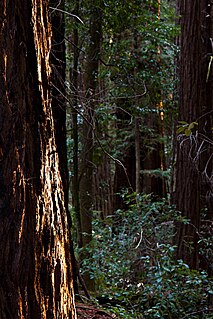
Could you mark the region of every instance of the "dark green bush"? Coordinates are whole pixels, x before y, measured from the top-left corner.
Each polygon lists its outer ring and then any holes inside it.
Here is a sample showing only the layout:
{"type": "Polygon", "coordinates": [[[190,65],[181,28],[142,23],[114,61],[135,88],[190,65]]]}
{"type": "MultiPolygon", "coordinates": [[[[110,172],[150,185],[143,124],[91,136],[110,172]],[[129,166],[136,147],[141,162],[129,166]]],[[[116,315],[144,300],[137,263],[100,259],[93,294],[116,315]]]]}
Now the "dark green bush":
{"type": "Polygon", "coordinates": [[[175,261],[174,256],[175,247],[173,243],[174,221],[187,222],[164,200],[157,201],[152,195],[141,195],[136,204],[134,195],[124,195],[129,208],[127,211],[117,210],[113,216],[109,216],[103,222],[98,216],[93,222],[93,240],[87,248],[92,254],[92,259],[83,261],[82,271],[89,271],[91,276],[96,281],[97,295],[106,300],[107,304],[111,305],[111,310],[121,318],[144,318],[179,319],[188,318],[192,319],[203,318],[208,319],[213,318],[213,314],[208,301],[213,289],[212,284],[206,273],[192,270],[181,260],[175,261]]]}

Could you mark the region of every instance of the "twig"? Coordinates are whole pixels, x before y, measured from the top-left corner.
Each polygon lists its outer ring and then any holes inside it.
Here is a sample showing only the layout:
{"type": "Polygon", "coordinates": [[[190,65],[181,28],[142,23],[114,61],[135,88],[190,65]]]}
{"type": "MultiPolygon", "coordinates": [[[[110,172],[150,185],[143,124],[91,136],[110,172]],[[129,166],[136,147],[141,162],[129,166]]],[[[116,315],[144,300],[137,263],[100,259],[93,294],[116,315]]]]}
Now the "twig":
{"type": "Polygon", "coordinates": [[[139,247],[142,241],[143,236],[142,238],[143,233],[143,229],[141,227],[141,232],[140,239],[136,247],[134,248],[137,249],[139,247]]]}
{"type": "Polygon", "coordinates": [[[196,312],[189,313],[185,316],[180,319],[183,319],[190,317],[189,316],[201,313],[210,312],[212,311],[213,313],[213,308],[209,308],[211,309],[205,309],[198,311],[194,311],[196,312]]]}
{"type": "Polygon", "coordinates": [[[96,315],[99,314],[101,314],[99,315],[103,314],[109,317],[114,319],[114,317],[105,311],[103,310],[98,310],[95,315],[95,316],[92,317],[92,319],[94,318],[95,319],[96,315]]]}
{"type": "Polygon", "coordinates": [[[85,23],[76,15],[71,13],[64,10],[58,9],[59,8],[49,7],[52,11],[53,9],[53,13],[54,11],[58,11],[66,14],[76,18],[83,24],[85,23]]]}
{"type": "Polygon", "coordinates": [[[80,304],[76,303],[76,308],[83,309],[92,309],[90,310],[95,309],[93,306],[84,304],[80,304]]]}
{"type": "MultiPolygon", "coordinates": [[[[119,159],[115,158],[105,150],[95,132],[94,131],[94,135],[95,139],[98,143],[102,151],[111,159],[116,163],[122,167],[126,176],[129,186],[132,190],[133,192],[133,188],[130,181],[129,176],[128,176],[126,167],[124,165],[119,159]]],[[[93,128],[93,126],[87,119],[84,115],[75,108],[72,106],[75,111],[93,128]]],[[[52,86],[64,97],[66,101],[70,103],[70,101],[52,82],[52,86]]]]}
{"type": "Polygon", "coordinates": [[[103,314],[108,316],[109,317],[114,319],[114,317],[107,312],[101,309],[96,309],[98,308],[88,305],[76,304],[76,308],[83,309],[95,310],[96,311],[95,316],[91,317],[94,318],[96,318],[94,317],[98,314],[103,314]]]}
{"type": "Polygon", "coordinates": [[[85,294],[88,299],[91,299],[90,295],[88,291],[84,280],[80,272],[78,263],[75,257],[75,262],[76,274],[83,289],[85,294]]]}

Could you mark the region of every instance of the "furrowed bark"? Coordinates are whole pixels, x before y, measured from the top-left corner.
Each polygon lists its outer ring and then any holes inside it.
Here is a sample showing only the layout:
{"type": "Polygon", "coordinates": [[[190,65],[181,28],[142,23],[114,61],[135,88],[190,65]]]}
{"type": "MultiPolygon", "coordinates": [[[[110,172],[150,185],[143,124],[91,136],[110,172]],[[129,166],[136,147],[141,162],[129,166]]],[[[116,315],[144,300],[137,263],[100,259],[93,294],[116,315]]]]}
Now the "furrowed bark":
{"type": "Polygon", "coordinates": [[[0,5],[0,81],[2,89],[0,95],[1,104],[0,111],[0,155],[0,245],[0,319],[76,318],[74,303],[72,279],[72,268],[70,254],[70,241],[68,228],[67,213],[64,203],[64,194],[55,139],[54,128],[50,91],[50,79],[51,71],[49,61],[49,57],[51,45],[51,27],[48,16],[48,1],[43,0],[21,1],[4,0],[0,5]]]}

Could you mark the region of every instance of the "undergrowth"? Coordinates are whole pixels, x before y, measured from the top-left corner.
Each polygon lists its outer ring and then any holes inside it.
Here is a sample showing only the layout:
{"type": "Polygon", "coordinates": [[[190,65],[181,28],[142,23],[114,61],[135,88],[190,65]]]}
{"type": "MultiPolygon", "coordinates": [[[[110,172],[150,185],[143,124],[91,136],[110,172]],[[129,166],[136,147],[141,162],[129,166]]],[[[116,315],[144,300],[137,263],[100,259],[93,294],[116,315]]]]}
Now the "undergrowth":
{"type": "Polygon", "coordinates": [[[204,271],[196,271],[191,269],[181,260],[174,260],[176,246],[173,245],[174,223],[178,221],[184,223],[188,222],[164,200],[155,201],[152,195],[141,195],[136,204],[133,195],[125,195],[129,209],[125,211],[119,210],[113,215],[103,220],[97,215],[93,222],[93,239],[89,246],[83,249],[89,250],[92,258],[83,261],[82,271],[89,271],[90,275],[95,281],[97,299],[107,307],[120,318],[130,319],[152,319],[156,318],[167,319],[213,319],[213,307],[212,303],[213,293],[212,282],[204,271]]]}

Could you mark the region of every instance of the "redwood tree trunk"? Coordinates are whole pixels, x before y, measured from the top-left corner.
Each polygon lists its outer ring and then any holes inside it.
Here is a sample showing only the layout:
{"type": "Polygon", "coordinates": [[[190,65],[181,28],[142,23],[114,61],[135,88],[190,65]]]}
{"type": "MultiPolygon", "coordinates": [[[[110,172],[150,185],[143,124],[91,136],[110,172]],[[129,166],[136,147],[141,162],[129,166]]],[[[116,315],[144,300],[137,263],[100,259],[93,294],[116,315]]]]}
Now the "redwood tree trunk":
{"type": "Polygon", "coordinates": [[[52,27],[52,43],[50,56],[51,70],[51,86],[52,106],[54,121],[54,132],[55,136],[58,155],[59,155],[60,171],[64,188],[66,202],[66,206],[68,203],[68,176],[67,157],[66,134],[66,99],[65,76],[66,67],[65,44],[65,22],[64,13],[57,10],[64,10],[65,2],[64,0],[60,0],[60,5],[58,4],[58,0],[49,0],[49,5],[56,9],[52,9],[50,15],[52,27]]]}
{"type": "MultiPolygon", "coordinates": [[[[212,4],[205,0],[199,0],[193,1],[193,4],[183,0],[179,0],[178,2],[181,19],[180,56],[179,62],[180,70],[180,88],[179,111],[179,120],[191,123],[194,121],[198,121],[198,128],[192,132],[189,138],[183,135],[177,147],[177,156],[175,169],[174,192],[174,197],[177,208],[186,217],[190,220],[190,225],[178,225],[177,230],[176,242],[178,246],[177,253],[177,258],[182,258],[193,268],[199,268],[198,241],[198,234],[200,231],[201,208],[205,207],[207,202],[205,198],[209,190],[212,198],[211,186],[207,182],[204,172],[207,164],[209,175],[212,171],[212,152],[211,145],[203,141],[205,136],[211,136],[211,130],[213,101],[212,88],[213,90],[212,69],[209,75],[209,79],[207,81],[208,66],[213,50],[211,43],[213,36],[212,21],[213,17],[212,10],[212,4]]],[[[207,214],[212,217],[211,208],[207,214]]]]}
{"type": "Polygon", "coordinates": [[[0,110],[0,319],[76,318],[74,304],[72,270],[70,251],[70,241],[68,229],[67,211],[64,202],[64,194],[54,131],[54,125],[50,91],[50,73],[49,56],[51,44],[51,27],[48,17],[48,0],[40,0],[26,1],[20,0],[6,0],[0,2],[0,81],[1,85],[0,96],[1,105],[0,110]]]}
{"type": "MultiPolygon", "coordinates": [[[[72,82],[73,88],[72,99],[71,104],[72,102],[72,113],[71,111],[72,119],[72,127],[73,149],[73,165],[72,188],[72,198],[73,206],[75,210],[75,218],[77,233],[77,243],[78,247],[82,247],[82,240],[81,219],[80,208],[79,185],[79,136],[78,119],[79,97],[79,74],[78,76],[80,50],[79,49],[79,38],[78,21],[74,21],[73,34],[73,64],[70,69],[70,82],[72,82]]],[[[80,12],[79,7],[79,0],[75,0],[75,7],[74,14],[78,17],[80,12]]]]}
{"type": "MultiPolygon", "coordinates": [[[[102,36],[102,14],[101,5],[96,6],[92,1],[89,1],[90,22],[89,37],[89,41],[87,55],[87,59],[85,71],[85,94],[86,100],[84,112],[84,118],[82,128],[82,132],[81,141],[82,145],[81,158],[81,174],[79,187],[80,195],[81,232],[81,242],[83,247],[87,245],[92,239],[92,219],[93,201],[92,186],[94,165],[93,162],[94,140],[94,112],[96,104],[95,97],[97,90],[98,84],[97,80],[99,64],[101,40],[102,36]]],[[[84,274],[84,278],[89,290],[94,290],[94,285],[88,274],[84,274]]],[[[87,255],[82,255],[82,259],[90,257],[87,255]]]]}

